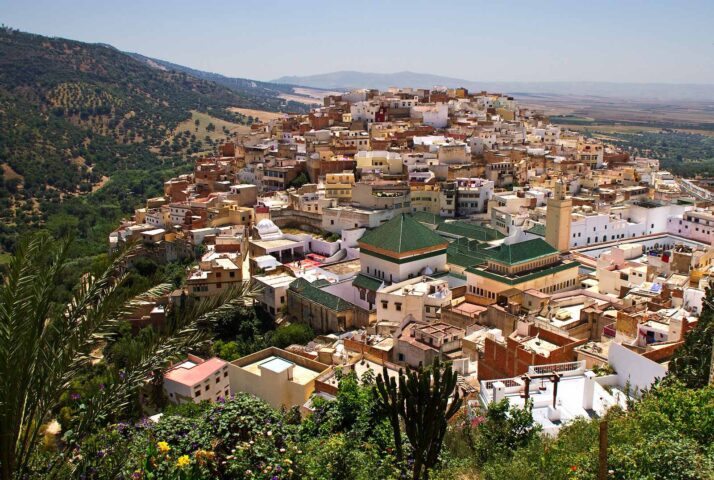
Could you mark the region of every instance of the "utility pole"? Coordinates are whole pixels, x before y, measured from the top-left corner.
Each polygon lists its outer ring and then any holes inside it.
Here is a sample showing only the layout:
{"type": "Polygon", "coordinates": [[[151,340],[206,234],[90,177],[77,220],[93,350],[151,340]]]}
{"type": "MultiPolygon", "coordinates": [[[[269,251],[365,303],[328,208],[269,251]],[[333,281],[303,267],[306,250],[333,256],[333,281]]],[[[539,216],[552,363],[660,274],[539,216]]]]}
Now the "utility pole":
{"type": "Polygon", "coordinates": [[[608,447],[608,420],[601,420],[599,427],[599,457],[598,480],[607,480],[608,474],[607,457],[608,455],[607,451],[608,447]]]}

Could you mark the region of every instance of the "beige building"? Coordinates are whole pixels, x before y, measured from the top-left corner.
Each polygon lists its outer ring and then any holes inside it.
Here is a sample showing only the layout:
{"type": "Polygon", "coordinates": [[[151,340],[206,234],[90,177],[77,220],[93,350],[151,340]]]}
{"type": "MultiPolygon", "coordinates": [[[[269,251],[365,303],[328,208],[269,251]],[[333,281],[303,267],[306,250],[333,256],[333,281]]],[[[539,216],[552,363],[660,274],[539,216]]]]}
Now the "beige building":
{"type": "Polygon", "coordinates": [[[546,224],[546,234],[545,239],[551,246],[561,252],[569,250],[570,240],[571,217],[572,207],[572,199],[566,197],[565,186],[562,181],[558,181],[555,186],[553,198],[548,199],[547,203],[546,224]]]}
{"type": "Polygon", "coordinates": [[[315,379],[329,369],[328,365],[273,347],[266,349],[236,360],[229,364],[228,368],[231,391],[236,392],[246,392],[252,394],[268,403],[276,409],[283,407],[288,408],[298,405],[302,405],[309,399],[315,388],[315,379]]]}
{"type": "Polygon", "coordinates": [[[376,293],[377,321],[391,323],[396,327],[409,315],[419,322],[434,322],[440,318],[442,308],[451,306],[452,294],[447,281],[436,279],[431,279],[425,276],[420,276],[397,283],[379,289],[376,293]]]}
{"type": "Polygon", "coordinates": [[[240,254],[232,253],[224,253],[210,252],[203,257],[198,266],[189,271],[186,282],[189,293],[194,296],[201,297],[207,297],[221,294],[231,287],[236,286],[242,282],[241,258],[240,254]]]}
{"type": "Polygon", "coordinates": [[[354,157],[357,165],[357,169],[363,172],[372,171],[379,171],[383,175],[401,175],[403,171],[403,167],[401,155],[397,153],[384,151],[360,151],[354,157]]]}

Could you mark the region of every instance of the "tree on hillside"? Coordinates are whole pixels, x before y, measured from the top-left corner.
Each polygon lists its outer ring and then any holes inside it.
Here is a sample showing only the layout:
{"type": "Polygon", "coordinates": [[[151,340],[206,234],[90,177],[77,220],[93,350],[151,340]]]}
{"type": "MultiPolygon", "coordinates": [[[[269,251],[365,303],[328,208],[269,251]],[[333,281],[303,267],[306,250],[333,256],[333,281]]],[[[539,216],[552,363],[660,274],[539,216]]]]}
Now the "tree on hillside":
{"type": "Polygon", "coordinates": [[[401,460],[401,429],[398,419],[403,422],[406,435],[412,447],[414,459],[412,469],[413,480],[428,479],[430,470],[437,464],[448,422],[459,410],[462,404],[462,399],[457,389],[457,373],[453,371],[450,364],[443,365],[437,360],[431,367],[406,370],[406,374],[400,371],[398,382],[393,378],[389,378],[386,367],[376,380],[378,407],[389,417],[393,430],[398,459],[401,460]]]}
{"type": "MultiPolygon", "coordinates": [[[[54,242],[48,235],[35,235],[20,245],[8,266],[0,292],[0,479],[7,480],[27,474],[32,455],[38,446],[43,426],[49,421],[53,410],[68,391],[71,383],[89,363],[90,355],[119,330],[123,316],[132,312],[144,301],[169,291],[173,285],[161,285],[125,302],[121,286],[126,276],[127,256],[137,252],[131,249],[116,258],[101,275],[84,275],[69,302],[63,304],[53,303],[53,292],[65,276],[71,241],[54,242]]],[[[188,350],[202,345],[207,339],[208,329],[199,329],[199,322],[212,322],[215,315],[237,307],[253,294],[245,287],[230,292],[218,299],[191,304],[167,312],[167,328],[144,347],[143,355],[121,370],[108,372],[112,381],[89,398],[82,400],[83,405],[68,441],[72,445],[126,409],[138,388],[152,372],[166,367],[168,361],[179,358],[188,350]]]]}
{"type": "Polygon", "coordinates": [[[299,188],[308,183],[309,183],[309,179],[307,175],[303,172],[302,171],[299,175],[290,182],[289,187],[298,188],[299,188]]]}
{"type": "Polygon", "coordinates": [[[714,341],[714,292],[711,287],[706,288],[706,293],[703,303],[703,307],[696,326],[685,335],[684,343],[675,353],[669,365],[669,375],[679,380],[691,388],[700,388],[706,386],[709,382],[714,341]]]}

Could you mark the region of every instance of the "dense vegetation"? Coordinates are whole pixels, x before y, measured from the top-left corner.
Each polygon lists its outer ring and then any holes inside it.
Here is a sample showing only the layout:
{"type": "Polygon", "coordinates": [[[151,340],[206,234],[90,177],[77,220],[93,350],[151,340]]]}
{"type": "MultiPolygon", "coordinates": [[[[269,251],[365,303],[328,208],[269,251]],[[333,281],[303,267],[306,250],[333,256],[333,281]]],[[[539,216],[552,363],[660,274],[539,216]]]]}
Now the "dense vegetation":
{"type": "Polygon", "coordinates": [[[228,137],[226,129],[211,137],[196,138],[197,128],[176,127],[191,122],[192,111],[236,123],[248,123],[249,118],[225,110],[230,106],[274,109],[289,108],[281,98],[268,102],[271,90],[235,86],[231,89],[178,71],[154,68],[111,47],[23,33],[7,28],[0,29],[0,250],[11,251],[18,236],[53,222],[51,216],[61,213],[73,223],[82,222],[88,228],[80,229],[79,237],[92,244],[92,254],[97,252],[96,239],[83,236],[91,229],[100,237],[111,231],[106,228],[146,199],[148,191],[158,192],[156,186],[172,174],[190,168],[189,154],[214,150],[221,135],[228,137]],[[75,199],[97,189],[109,176],[114,186],[90,201],[75,199]],[[69,208],[60,204],[75,201],[69,208]],[[100,212],[94,208],[99,204],[105,209],[100,212]],[[87,221],[83,218],[87,213],[92,219],[87,221]]]}
{"type": "Polygon", "coordinates": [[[657,132],[613,133],[605,133],[594,131],[586,131],[587,135],[602,135],[606,137],[605,142],[618,146],[634,156],[641,156],[660,160],[661,168],[682,176],[691,177],[697,175],[714,176],[714,136],[667,130],[657,132]]]}

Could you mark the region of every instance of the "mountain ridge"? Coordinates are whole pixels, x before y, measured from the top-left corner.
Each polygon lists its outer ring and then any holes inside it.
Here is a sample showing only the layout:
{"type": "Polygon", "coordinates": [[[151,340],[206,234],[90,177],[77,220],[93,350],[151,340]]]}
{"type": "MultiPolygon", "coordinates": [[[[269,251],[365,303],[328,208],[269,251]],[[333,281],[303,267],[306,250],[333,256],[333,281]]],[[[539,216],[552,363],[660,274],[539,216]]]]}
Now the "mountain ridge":
{"type": "Polygon", "coordinates": [[[345,90],[360,88],[369,88],[384,89],[394,86],[407,86],[421,88],[430,88],[435,86],[456,87],[463,87],[476,91],[485,90],[506,93],[563,95],[578,96],[598,96],[612,98],[650,99],[665,101],[707,101],[714,100],[714,84],[699,84],[695,83],[685,84],[582,81],[571,82],[567,81],[537,82],[521,81],[475,81],[440,75],[407,71],[388,73],[379,73],[345,70],[319,74],[302,76],[284,76],[271,80],[271,82],[293,84],[315,88],[345,90]]]}

